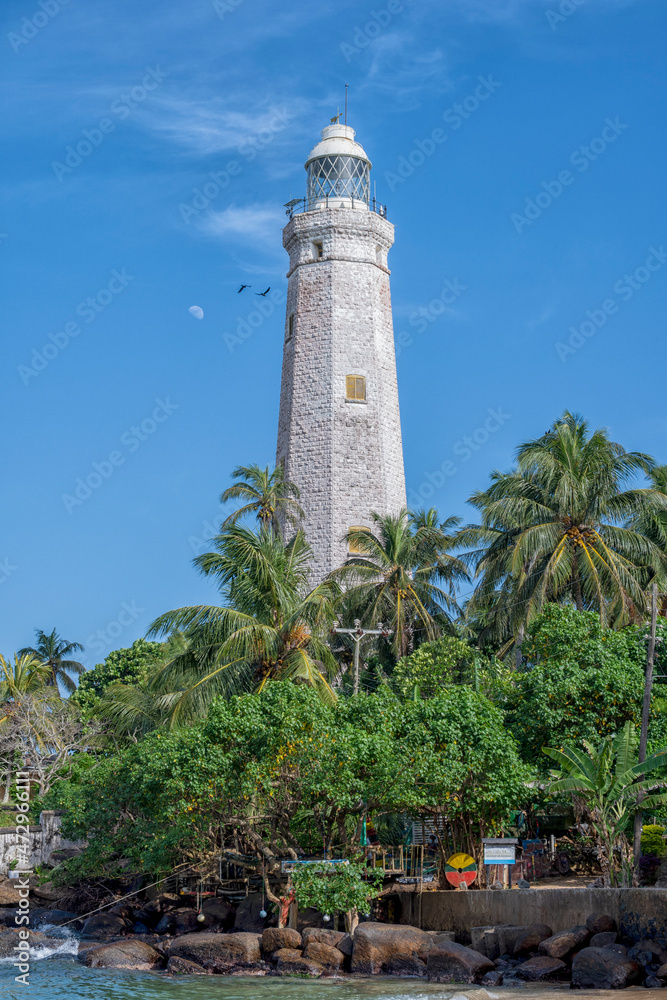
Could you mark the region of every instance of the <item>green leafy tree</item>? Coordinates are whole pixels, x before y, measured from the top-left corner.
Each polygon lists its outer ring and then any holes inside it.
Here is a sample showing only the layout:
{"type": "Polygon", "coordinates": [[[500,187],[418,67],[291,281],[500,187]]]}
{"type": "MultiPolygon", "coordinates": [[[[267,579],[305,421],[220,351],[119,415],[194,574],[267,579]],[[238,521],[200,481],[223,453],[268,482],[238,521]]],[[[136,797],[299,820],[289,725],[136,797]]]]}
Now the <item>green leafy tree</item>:
{"type": "Polygon", "coordinates": [[[632,608],[643,612],[646,603],[644,587],[647,575],[664,573],[667,562],[666,551],[647,534],[633,526],[667,513],[667,496],[661,489],[632,487],[635,476],[650,473],[655,463],[645,454],[627,451],[609,439],[607,430],[599,429],[591,433],[584,418],[566,411],[544,436],[518,446],[516,467],[508,473],[492,472],[492,486],[473,495],[469,502],[479,510],[482,522],[459,533],[460,544],[474,547],[467,556],[480,578],[475,598],[470,602],[469,614],[475,615],[482,611],[488,622],[497,610],[505,626],[516,636],[521,625],[532,618],[549,601],[571,600],[577,609],[592,608],[604,619],[624,620],[632,608]]]}
{"type": "Polygon", "coordinates": [[[373,528],[353,528],[345,535],[352,554],[343,566],[333,572],[332,578],[341,581],[346,590],[346,600],[353,602],[362,609],[361,618],[372,624],[381,621],[393,629],[395,654],[402,657],[412,650],[416,639],[423,641],[436,639],[442,627],[451,627],[451,612],[458,611],[455,598],[455,584],[469,578],[465,566],[449,551],[453,546],[453,529],[459,524],[458,519],[452,518],[440,524],[435,510],[413,514],[404,509],[397,515],[371,514],[373,528]]]}
{"type": "Polygon", "coordinates": [[[392,674],[392,683],[395,689],[403,698],[412,697],[430,698],[435,696],[445,687],[458,684],[469,684],[479,689],[482,683],[485,670],[488,666],[488,660],[464,641],[451,636],[443,636],[435,641],[423,643],[412,654],[399,660],[392,674]]]}
{"type": "Polygon", "coordinates": [[[71,642],[60,637],[54,628],[49,635],[38,628],[35,632],[36,643],[34,647],[25,647],[19,651],[19,656],[25,655],[32,656],[48,666],[50,671],[49,684],[57,687],[60,683],[67,693],[72,694],[76,689],[76,683],[70,675],[78,676],[84,672],[84,665],[70,657],[78,651],[83,651],[84,647],[79,642],[71,642]]]}
{"type": "Polygon", "coordinates": [[[359,919],[359,912],[366,912],[372,899],[377,897],[381,891],[384,871],[370,868],[365,863],[359,862],[333,863],[324,861],[318,864],[298,865],[291,875],[297,903],[302,907],[312,907],[326,914],[344,913],[347,933],[353,934],[359,919]]]}
{"type": "Polygon", "coordinates": [[[259,693],[214,700],[206,720],[179,729],[154,731],[120,753],[100,760],[79,779],[62,783],[49,801],[51,807],[65,809],[64,830],[71,837],[86,837],[89,846],[83,857],[70,865],[70,877],[114,872],[120,858],[129,858],[135,870],[163,872],[191,856],[217,870],[220,853],[230,849],[261,858],[256,870],[280,873],[278,858],[325,850],[341,856],[358,856],[363,818],[401,813],[432,818],[454,831],[453,848],[466,849],[480,837],[501,830],[511,811],[523,803],[528,772],[518,759],[513,739],[503,728],[501,712],[470,689],[447,691],[425,703],[401,703],[386,687],[374,694],[325,704],[309,686],[276,681],[259,693]]]}
{"type": "Polygon", "coordinates": [[[645,654],[638,641],[636,628],[617,631],[602,626],[595,612],[578,612],[573,607],[551,604],[528,627],[523,646],[525,669],[513,674],[513,683],[505,688],[502,702],[508,725],[518,741],[523,758],[540,767],[543,746],[561,747],[585,739],[593,741],[621,730],[626,721],[639,721],[644,684],[642,658],[645,654]]]}
{"type": "Polygon", "coordinates": [[[129,647],[111,651],[101,664],[97,664],[92,670],[85,671],[80,678],[76,692],[71,696],[71,700],[80,706],[84,713],[88,713],[98,705],[111,685],[132,685],[138,683],[145,683],[165,657],[165,644],[157,642],[149,642],[141,637],[129,647]]]}
{"type": "Polygon", "coordinates": [[[567,792],[577,795],[585,803],[598,850],[598,856],[606,888],[618,882],[629,886],[631,878],[627,855],[626,832],[631,825],[637,806],[639,793],[646,793],[642,801],[642,809],[658,808],[667,802],[667,794],[661,791],[667,784],[667,779],[643,777],[665,764],[667,747],[638,763],[638,740],[634,725],[628,721],[617,735],[604,737],[597,745],[583,740],[584,750],[567,747],[563,749],[544,748],[544,752],[561,767],[549,789],[553,793],[567,792]]]}
{"type": "Polygon", "coordinates": [[[296,527],[305,514],[299,504],[300,492],[295,484],[285,479],[283,465],[279,464],[272,472],[268,466],[263,469],[256,464],[247,467],[241,466],[237,467],[232,474],[232,478],[239,481],[221,494],[221,502],[226,503],[234,498],[246,501],[244,505],[226,519],[221,527],[223,531],[247,515],[254,514],[260,522],[262,529],[266,531],[270,528],[279,534],[281,523],[296,527]]]}

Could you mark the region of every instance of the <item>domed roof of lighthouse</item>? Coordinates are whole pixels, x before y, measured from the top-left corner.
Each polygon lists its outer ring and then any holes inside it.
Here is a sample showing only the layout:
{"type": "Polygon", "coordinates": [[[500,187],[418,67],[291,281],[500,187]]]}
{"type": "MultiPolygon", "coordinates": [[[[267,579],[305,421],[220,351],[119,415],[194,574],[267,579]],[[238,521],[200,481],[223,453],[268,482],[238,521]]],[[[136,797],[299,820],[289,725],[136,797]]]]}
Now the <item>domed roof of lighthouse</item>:
{"type": "Polygon", "coordinates": [[[324,128],[321,133],[321,141],[316,144],[311,151],[305,163],[306,170],[312,160],[327,156],[350,156],[366,161],[370,169],[372,165],[363,147],[355,139],[355,130],[349,126],[338,123],[332,123],[324,128]]]}

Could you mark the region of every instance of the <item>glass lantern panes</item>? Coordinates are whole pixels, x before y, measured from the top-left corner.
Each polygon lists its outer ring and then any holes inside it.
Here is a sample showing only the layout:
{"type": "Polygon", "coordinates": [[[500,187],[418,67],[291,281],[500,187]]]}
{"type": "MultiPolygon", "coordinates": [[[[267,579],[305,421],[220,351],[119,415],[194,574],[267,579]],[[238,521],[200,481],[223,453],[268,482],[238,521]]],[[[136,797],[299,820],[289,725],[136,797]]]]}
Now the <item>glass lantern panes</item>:
{"type": "Polygon", "coordinates": [[[345,198],[361,201],[368,205],[370,198],[370,168],[368,162],[355,157],[338,155],[336,156],[325,156],[312,161],[308,167],[308,205],[327,198],[345,198]]]}

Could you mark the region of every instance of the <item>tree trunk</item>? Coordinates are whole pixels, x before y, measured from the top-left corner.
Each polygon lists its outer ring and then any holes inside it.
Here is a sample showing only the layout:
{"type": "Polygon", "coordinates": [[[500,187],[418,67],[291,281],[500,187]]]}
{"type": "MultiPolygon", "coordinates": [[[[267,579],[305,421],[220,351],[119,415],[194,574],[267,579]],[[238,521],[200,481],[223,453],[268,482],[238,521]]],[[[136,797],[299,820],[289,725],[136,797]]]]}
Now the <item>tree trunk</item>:
{"type": "Polygon", "coordinates": [[[10,795],[12,778],[13,774],[12,765],[8,763],[7,770],[5,780],[5,787],[3,799],[3,804],[7,804],[10,799],[10,795]]]}
{"type": "Polygon", "coordinates": [[[522,647],[524,636],[524,625],[522,624],[518,630],[515,642],[515,670],[519,670],[522,663],[522,647]]]}
{"type": "Polygon", "coordinates": [[[359,917],[357,908],[355,907],[345,913],[344,917],[345,925],[345,930],[352,938],[359,922],[359,917]]]}

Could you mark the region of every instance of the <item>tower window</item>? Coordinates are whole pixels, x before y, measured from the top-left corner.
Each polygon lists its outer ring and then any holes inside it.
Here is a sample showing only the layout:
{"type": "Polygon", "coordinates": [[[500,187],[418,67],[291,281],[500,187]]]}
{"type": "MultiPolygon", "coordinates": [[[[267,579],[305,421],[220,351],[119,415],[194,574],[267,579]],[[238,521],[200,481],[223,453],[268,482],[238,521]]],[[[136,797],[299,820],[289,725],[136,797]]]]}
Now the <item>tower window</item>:
{"type": "Polygon", "coordinates": [[[316,259],[321,259],[323,256],[323,242],[313,242],[313,254],[316,259]]]}
{"type": "Polygon", "coordinates": [[[346,378],[346,399],[356,401],[366,401],[366,380],[364,376],[354,375],[348,375],[346,378]]]}
{"type": "MultiPolygon", "coordinates": [[[[353,541],[348,539],[348,554],[362,554],[364,551],[359,543],[359,540],[353,541]]],[[[350,532],[369,532],[369,530],[366,526],[354,525],[347,530],[350,532]]]]}
{"type": "Polygon", "coordinates": [[[288,318],[287,332],[286,337],[286,342],[290,341],[292,338],[294,330],[294,314],[290,314],[288,318]]]}

